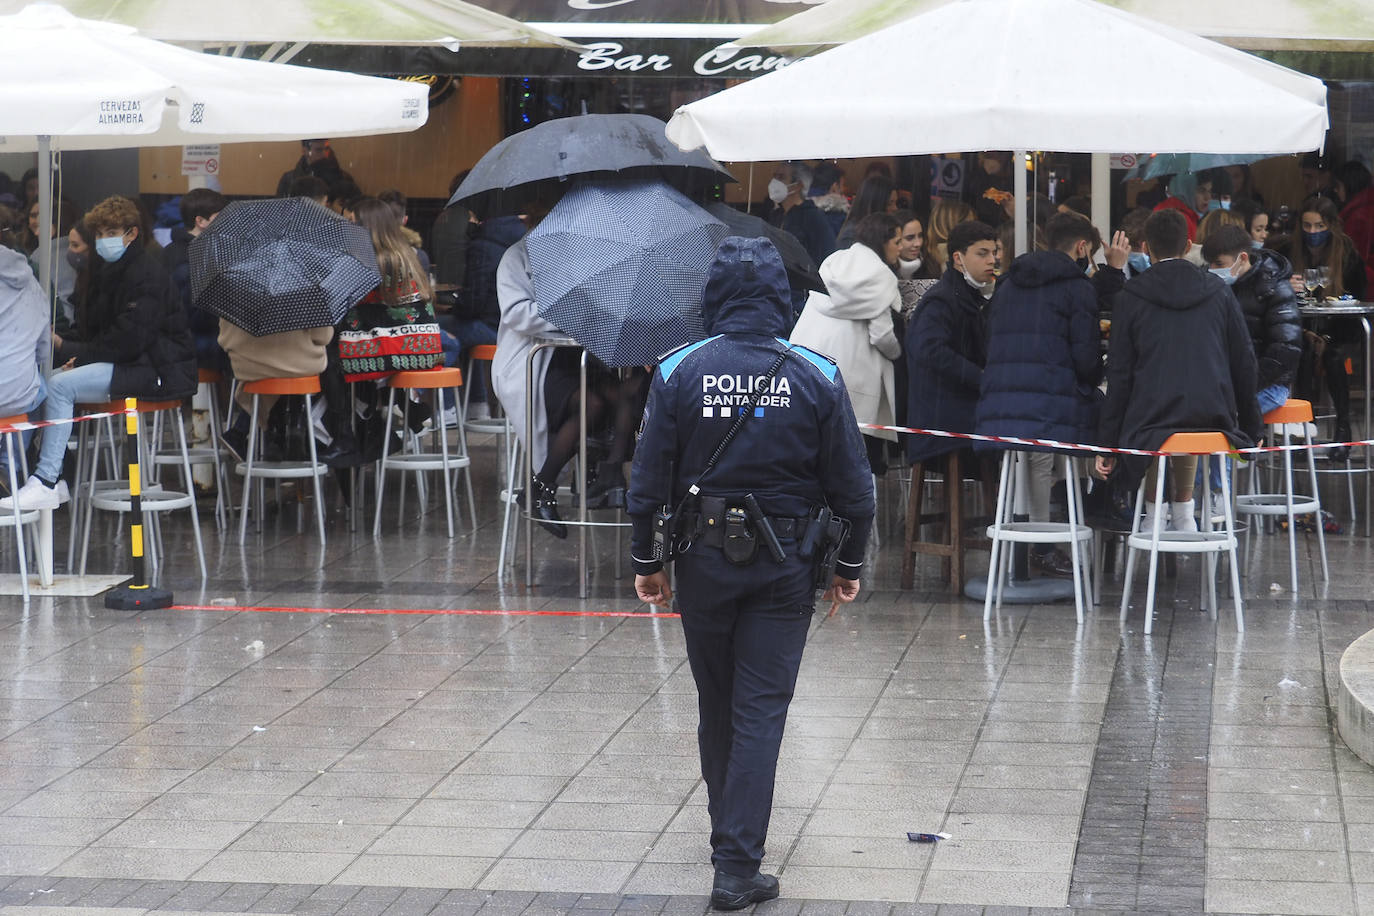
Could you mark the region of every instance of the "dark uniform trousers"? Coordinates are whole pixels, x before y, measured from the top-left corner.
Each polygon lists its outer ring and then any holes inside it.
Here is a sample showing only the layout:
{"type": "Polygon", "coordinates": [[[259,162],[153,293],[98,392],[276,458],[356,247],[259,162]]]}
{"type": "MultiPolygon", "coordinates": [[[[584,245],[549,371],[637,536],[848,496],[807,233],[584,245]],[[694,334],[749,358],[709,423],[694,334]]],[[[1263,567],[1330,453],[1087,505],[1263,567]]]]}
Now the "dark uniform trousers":
{"type": "Polygon", "coordinates": [[[688,659],[699,694],[699,749],[711,823],[712,861],[717,870],[747,878],[758,872],[770,818],[779,748],[814,608],[812,563],[797,556],[796,540],[781,541],[788,558],[779,565],[762,546],[751,565],[737,566],[727,562],[719,548],[697,545],[677,560],[678,605],[685,634],[688,659]]]}

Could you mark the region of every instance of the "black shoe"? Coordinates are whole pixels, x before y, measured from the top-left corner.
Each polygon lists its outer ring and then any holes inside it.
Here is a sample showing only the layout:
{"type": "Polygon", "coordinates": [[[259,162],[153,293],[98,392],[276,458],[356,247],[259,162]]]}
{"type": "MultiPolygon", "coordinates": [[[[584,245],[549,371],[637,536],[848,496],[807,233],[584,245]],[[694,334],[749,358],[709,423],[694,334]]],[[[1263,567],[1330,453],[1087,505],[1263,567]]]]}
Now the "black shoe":
{"type": "Polygon", "coordinates": [[[779,882],[776,877],[760,873],[748,878],[744,878],[716,871],[710,902],[712,909],[728,911],[738,910],[750,905],[778,897],[780,892],[779,882]]]}
{"type": "Polygon", "coordinates": [[[530,480],[533,494],[533,513],[540,526],[560,540],[567,538],[568,533],[566,526],[557,523],[562,521],[558,511],[556,490],[548,486],[535,474],[530,480]]]}
{"type": "Polygon", "coordinates": [[[223,433],[221,440],[225,448],[237,463],[246,463],[247,445],[247,434],[237,429],[231,428],[223,433]]]}
{"type": "Polygon", "coordinates": [[[587,488],[587,505],[589,509],[619,509],[625,507],[627,485],[622,463],[617,462],[600,462],[594,480],[587,488]]]}
{"type": "Polygon", "coordinates": [[[351,436],[339,436],[333,438],[329,446],[323,449],[317,447],[316,456],[320,462],[332,468],[352,468],[367,463],[367,459],[359,449],[351,436]]]}
{"type": "Polygon", "coordinates": [[[1029,555],[1030,565],[1046,576],[1058,578],[1072,578],[1074,573],[1072,559],[1057,548],[1042,553],[1032,550],[1029,555]]]}
{"type": "MultiPolygon", "coordinates": [[[[1335,448],[1327,449],[1326,454],[1329,461],[1335,463],[1343,463],[1348,460],[1350,452],[1350,446],[1340,446],[1335,448]]],[[[1353,434],[1348,422],[1343,423],[1337,423],[1334,433],[1334,441],[1341,442],[1348,442],[1353,440],[1353,434]]]]}
{"type": "Polygon", "coordinates": [[[409,406],[408,426],[411,432],[417,434],[422,433],[428,423],[432,422],[433,411],[429,404],[419,402],[412,402],[409,406]]]}

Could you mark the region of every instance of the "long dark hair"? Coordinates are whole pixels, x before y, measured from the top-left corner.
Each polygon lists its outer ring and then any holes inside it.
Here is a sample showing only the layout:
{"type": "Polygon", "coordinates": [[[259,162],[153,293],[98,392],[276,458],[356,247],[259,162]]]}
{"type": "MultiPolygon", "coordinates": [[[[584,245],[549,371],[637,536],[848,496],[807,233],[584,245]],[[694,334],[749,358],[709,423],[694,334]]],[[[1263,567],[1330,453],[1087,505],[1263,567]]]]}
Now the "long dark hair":
{"type": "Polygon", "coordinates": [[[865,178],[852,203],[845,225],[852,227],[856,226],[860,220],[872,213],[882,213],[887,211],[887,206],[895,186],[891,179],[875,174],[865,178]]]}
{"type": "Polygon", "coordinates": [[[1346,263],[1354,252],[1354,243],[1344,232],[1337,205],[1327,197],[1309,197],[1299,208],[1299,230],[1293,234],[1288,253],[1294,273],[1301,274],[1305,269],[1325,266],[1329,268],[1330,280],[1326,295],[1337,298],[1346,293],[1343,273],[1346,263]],[[1325,258],[1314,257],[1314,252],[1307,247],[1300,227],[1302,213],[1316,212],[1331,232],[1331,237],[1324,249],[1325,258]]]}
{"type": "Polygon", "coordinates": [[[854,237],[856,242],[870,248],[886,263],[884,250],[887,244],[903,226],[895,217],[885,212],[870,213],[854,226],[854,237]]]}

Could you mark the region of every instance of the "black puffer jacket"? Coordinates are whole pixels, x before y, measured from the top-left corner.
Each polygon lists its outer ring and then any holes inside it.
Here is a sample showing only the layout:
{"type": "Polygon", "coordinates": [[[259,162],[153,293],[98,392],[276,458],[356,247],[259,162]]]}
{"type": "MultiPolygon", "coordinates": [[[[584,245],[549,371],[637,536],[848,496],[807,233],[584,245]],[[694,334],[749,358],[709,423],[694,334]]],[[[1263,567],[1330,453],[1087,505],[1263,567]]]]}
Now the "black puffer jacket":
{"type": "Polygon", "coordinates": [[[89,294],[77,314],[76,333],[64,339],[57,358],[62,363],[74,358],[77,365],[106,362],[114,364],[111,385],[112,398],[134,397],[162,400],[191,396],[197,387],[197,368],[194,345],[183,307],[163,266],[140,245],[132,244],[118,261],[108,264],[97,258],[92,260],[92,277],[89,294]]]}
{"type": "Polygon", "coordinates": [[[1287,259],[1273,250],[1251,251],[1253,267],[1237,280],[1233,288],[1242,308],[1258,362],[1258,389],[1276,385],[1292,386],[1302,349],[1301,319],[1295,294],[1289,282],[1293,270],[1287,259]]]}

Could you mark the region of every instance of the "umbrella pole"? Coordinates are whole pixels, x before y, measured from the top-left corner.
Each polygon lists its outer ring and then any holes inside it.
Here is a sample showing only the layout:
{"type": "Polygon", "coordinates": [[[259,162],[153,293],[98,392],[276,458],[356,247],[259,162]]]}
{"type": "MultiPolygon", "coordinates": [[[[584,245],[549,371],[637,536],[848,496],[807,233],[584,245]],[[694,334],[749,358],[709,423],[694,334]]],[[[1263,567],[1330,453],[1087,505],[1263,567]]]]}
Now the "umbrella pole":
{"type": "MultiPolygon", "coordinates": [[[[40,236],[39,241],[39,279],[50,315],[50,322],[55,316],[55,301],[53,295],[53,266],[54,240],[51,236],[52,219],[54,210],[52,160],[52,139],[50,135],[40,135],[38,139],[39,215],[40,236]],[[49,227],[44,232],[43,227],[49,227]]],[[[52,370],[52,349],[51,345],[44,351],[46,355],[42,369],[45,376],[52,370]]]]}

